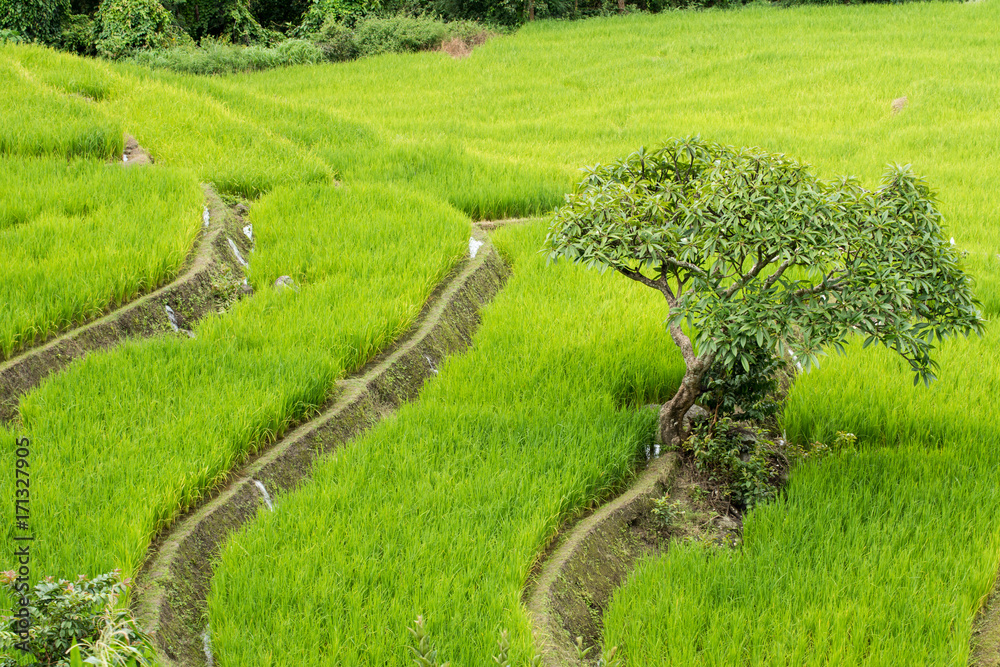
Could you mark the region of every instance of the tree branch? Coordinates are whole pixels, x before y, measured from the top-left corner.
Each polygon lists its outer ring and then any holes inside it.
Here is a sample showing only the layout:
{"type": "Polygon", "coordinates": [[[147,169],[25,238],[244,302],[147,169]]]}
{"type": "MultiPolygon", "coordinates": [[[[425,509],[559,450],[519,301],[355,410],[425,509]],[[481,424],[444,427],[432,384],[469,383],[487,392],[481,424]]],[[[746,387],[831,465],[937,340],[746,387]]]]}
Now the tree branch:
{"type": "Polygon", "coordinates": [[[788,258],[783,262],[775,272],[765,281],[764,286],[765,290],[771,287],[776,282],[792,263],[792,258],[788,258]]]}
{"type": "Polygon", "coordinates": [[[833,280],[828,282],[828,276],[824,275],[823,279],[820,283],[809,288],[802,288],[792,293],[792,297],[799,298],[805,296],[813,295],[828,290],[834,290],[840,287],[843,283],[842,279],[833,280]]]}
{"type": "Polygon", "coordinates": [[[683,331],[679,325],[674,324],[668,327],[672,338],[680,350],[685,361],[686,367],[690,373],[696,367],[697,358],[694,352],[693,345],[689,337],[683,331]]]}
{"type": "Polygon", "coordinates": [[[777,257],[777,253],[771,255],[760,257],[753,267],[736,282],[724,293],[724,297],[728,299],[751,280],[757,276],[765,267],[777,257]]]}
{"type": "Polygon", "coordinates": [[[619,267],[615,267],[616,271],[629,278],[659,291],[666,297],[670,307],[676,306],[676,300],[674,295],[665,276],[662,272],[658,280],[651,279],[645,276],[638,270],[631,270],[619,267]]]}
{"type": "Polygon", "coordinates": [[[706,271],[697,265],[691,263],[678,260],[668,256],[662,258],[662,261],[670,264],[675,267],[684,269],[690,272],[695,273],[703,277],[707,277],[706,271]]]}

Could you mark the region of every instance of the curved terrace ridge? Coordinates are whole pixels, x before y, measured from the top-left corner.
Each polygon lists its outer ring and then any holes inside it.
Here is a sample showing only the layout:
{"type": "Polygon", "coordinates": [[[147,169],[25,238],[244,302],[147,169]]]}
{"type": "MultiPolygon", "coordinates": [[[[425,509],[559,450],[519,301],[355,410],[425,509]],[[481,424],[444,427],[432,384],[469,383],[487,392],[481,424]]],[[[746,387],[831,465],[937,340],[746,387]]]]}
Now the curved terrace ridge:
{"type": "Polygon", "coordinates": [[[974,619],[969,663],[971,667],[1000,667],[1000,572],[991,591],[983,600],[979,611],[974,619]]]}
{"type": "Polygon", "coordinates": [[[623,583],[637,561],[647,550],[631,532],[628,527],[649,511],[651,499],[669,492],[673,488],[678,471],[678,455],[669,451],[651,462],[641,476],[625,491],[570,528],[557,546],[544,560],[527,598],[535,645],[544,667],[564,667],[570,665],[589,665],[592,661],[579,659],[576,638],[581,636],[584,647],[593,647],[587,654],[596,660],[603,631],[600,619],[615,589],[623,583]]]}
{"type": "Polygon", "coordinates": [[[119,308],[100,318],[59,335],[0,364],[0,422],[11,421],[17,416],[19,398],[36,386],[47,376],[64,368],[72,361],[96,350],[110,348],[128,337],[151,337],[171,330],[167,306],[178,316],[181,325],[187,327],[217,307],[215,295],[228,272],[229,281],[242,281],[243,267],[233,254],[229,239],[233,239],[244,254],[249,250],[245,236],[240,232],[240,221],[228,210],[211,186],[205,186],[207,222],[180,275],[170,283],[119,308]]]}
{"type": "Polygon", "coordinates": [[[405,402],[416,398],[425,380],[435,374],[444,357],[467,349],[480,320],[479,311],[502,289],[510,270],[480,230],[473,228],[473,238],[482,243],[475,257],[456,268],[431,297],[408,334],[353,376],[338,383],[336,393],[316,417],[298,427],[230,476],[230,481],[160,535],[148,551],[145,563],[139,574],[133,603],[138,621],[150,635],[164,667],[207,665],[204,614],[213,572],[212,562],[229,534],[253,518],[263,503],[271,507],[271,497],[296,486],[309,475],[315,459],[369,429],[405,402]]]}

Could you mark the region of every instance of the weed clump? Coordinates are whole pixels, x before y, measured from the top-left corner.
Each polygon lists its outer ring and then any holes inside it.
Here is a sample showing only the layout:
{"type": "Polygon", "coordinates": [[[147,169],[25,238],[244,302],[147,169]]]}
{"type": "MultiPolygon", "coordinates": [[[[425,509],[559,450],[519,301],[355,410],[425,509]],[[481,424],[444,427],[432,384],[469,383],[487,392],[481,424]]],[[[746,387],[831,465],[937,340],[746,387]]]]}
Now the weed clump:
{"type": "Polygon", "coordinates": [[[693,457],[696,469],[707,474],[712,482],[717,484],[734,505],[748,509],[770,498],[777,492],[771,481],[776,469],[771,460],[777,456],[777,450],[773,442],[764,437],[762,431],[749,427],[737,425],[728,418],[724,418],[713,424],[705,420],[694,427],[691,437],[682,444],[681,449],[693,457]]]}
{"type": "Polygon", "coordinates": [[[3,616],[0,628],[0,646],[3,650],[0,667],[13,667],[19,664],[12,656],[17,652],[30,654],[41,666],[68,667],[72,664],[133,665],[149,665],[153,652],[148,640],[129,613],[117,605],[127,591],[132,579],[122,579],[120,570],[116,570],[90,579],[82,575],[73,582],[48,577],[37,583],[30,592],[13,571],[4,572],[0,577],[0,585],[17,600],[26,600],[27,619],[19,615],[3,616]]]}

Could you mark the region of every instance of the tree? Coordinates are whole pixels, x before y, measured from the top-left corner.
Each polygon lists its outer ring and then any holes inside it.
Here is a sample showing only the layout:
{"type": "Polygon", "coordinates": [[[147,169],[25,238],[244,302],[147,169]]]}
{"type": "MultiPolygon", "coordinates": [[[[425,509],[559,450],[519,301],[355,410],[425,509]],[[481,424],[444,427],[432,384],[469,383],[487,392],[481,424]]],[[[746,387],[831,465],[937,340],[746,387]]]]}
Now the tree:
{"type": "Polygon", "coordinates": [[[894,350],[909,362],[917,381],[931,382],[936,364],[930,357],[935,341],[956,333],[981,333],[981,317],[968,278],[960,268],[961,254],[942,236],[941,217],[931,190],[908,166],[890,165],[879,188],[869,191],[851,177],[825,183],[809,173],[807,166],[785,156],[756,149],[740,149],[691,138],[671,141],[655,152],[641,150],[608,165],[586,168],[586,176],[553,217],[545,243],[551,260],[565,258],[592,268],[611,269],[662,293],[669,307],[668,330],[687,366],[678,391],[660,410],[658,437],[664,443],[676,443],[687,437],[682,419],[703,391],[702,379],[715,361],[748,369],[757,348],[792,357],[808,369],[827,345],[841,351],[851,333],[864,337],[864,347],[876,341],[894,350]]]}
{"type": "Polygon", "coordinates": [[[50,44],[57,41],[63,23],[70,15],[70,0],[0,0],[0,29],[7,29],[31,39],[35,39],[50,44]]]}

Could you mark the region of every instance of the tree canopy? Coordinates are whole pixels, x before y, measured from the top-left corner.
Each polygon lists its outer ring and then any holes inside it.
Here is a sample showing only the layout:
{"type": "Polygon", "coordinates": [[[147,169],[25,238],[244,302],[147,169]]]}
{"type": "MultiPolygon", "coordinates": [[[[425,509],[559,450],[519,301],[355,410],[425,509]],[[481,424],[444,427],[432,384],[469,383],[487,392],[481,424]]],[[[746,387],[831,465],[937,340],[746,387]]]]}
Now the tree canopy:
{"type": "Polygon", "coordinates": [[[661,434],[669,440],[680,435],[680,419],[701,392],[700,379],[714,361],[748,367],[756,347],[791,356],[808,368],[826,345],[841,350],[851,334],[862,335],[865,347],[875,341],[895,350],[908,361],[917,381],[934,379],[933,344],[954,333],[980,332],[981,318],[969,279],[961,269],[961,253],[943,235],[936,200],[928,185],[907,166],[889,165],[878,188],[868,190],[852,177],[823,182],[796,160],[756,148],[739,148],[688,138],[673,140],[654,152],[640,150],[610,164],[586,168],[586,175],[553,218],[545,243],[551,259],[564,258],[603,270],[609,268],[663,293],[669,308],[668,329],[683,353],[688,369],[678,394],[661,412],[661,434]],[[680,325],[686,322],[694,333],[693,341],[680,325]]]}

